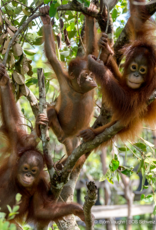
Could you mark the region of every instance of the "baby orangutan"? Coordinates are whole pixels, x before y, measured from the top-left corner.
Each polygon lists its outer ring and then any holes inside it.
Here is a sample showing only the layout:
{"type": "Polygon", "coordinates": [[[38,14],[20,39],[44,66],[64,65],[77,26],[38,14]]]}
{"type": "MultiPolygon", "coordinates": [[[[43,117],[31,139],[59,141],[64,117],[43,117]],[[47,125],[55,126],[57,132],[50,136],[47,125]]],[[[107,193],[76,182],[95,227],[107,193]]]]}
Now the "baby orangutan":
{"type": "Polygon", "coordinates": [[[153,92],[156,88],[156,39],[155,35],[156,29],[156,23],[151,19],[149,14],[145,7],[145,0],[138,0],[138,4],[130,0],[130,10],[131,16],[128,21],[129,35],[129,43],[123,48],[122,52],[125,59],[123,74],[120,72],[118,67],[112,57],[108,57],[110,53],[110,49],[106,39],[100,42],[103,47],[101,58],[102,61],[97,60],[96,56],[90,55],[88,57],[88,69],[94,73],[97,81],[101,85],[103,100],[107,107],[111,109],[113,113],[111,121],[106,125],[93,129],[89,128],[80,132],[80,136],[86,141],[92,140],[97,135],[101,133],[116,122],[119,121],[123,129],[116,135],[125,141],[128,139],[134,140],[136,136],[141,130],[144,122],[152,126],[156,121],[156,100],[149,104],[148,101],[153,92]],[[139,5],[140,1],[144,4],[139,5]]]}
{"type": "MultiPolygon", "coordinates": [[[[117,134],[122,140],[126,140],[129,138],[133,140],[138,133],[141,129],[143,121],[149,124],[154,124],[156,115],[156,103],[155,101],[148,105],[148,100],[151,95],[156,88],[156,77],[155,73],[156,61],[156,52],[155,47],[150,40],[146,40],[143,36],[142,40],[138,40],[134,41],[131,45],[127,46],[125,52],[126,58],[124,66],[123,74],[120,73],[117,65],[112,65],[113,62],[110,59],[109,68],[102,61],[98,60],[95,56],[91,55],[88,56],[88,69],[94,73],[97,81],[101,86],[103,99],[106,105],[113,111],[113,115],[111,121],[106,125],[99,127],[95,129],[90,128],[80,132],[80,136],[86,141],[92,140],[97,135],[103,132],[107,128],[114,124],[116,121],[120,121],[122,127],[126,127],[117,134]]],[[[108,47],[105,43],[105,48],[103,52],[109,53],[108,47]]]]}
{"type": "Polygon", "coordinates": [[[67,215],[72,214],[78,215],[84,222],[84,216],[82,207],[75,203],[55,203],[53,197],[53,190],[51,193],[47,176],[43,170],[44,164],[43,157],[32,141],[32,137],[25,132],[21,127],[22,121],[14,100],[9,81],[9,79],[4,66],[0,63],[0,97],[2,125],[1,131],[8,140],[6,143],[7,145],[7,151],[3,152],[1,151],[2,156],[0,170],[0,202],[1,212],[6,213],[6,219],[10,213],[7,207],[8,204],[12,209],[16,203],[15,197],[17,193],[21,193],[22,197],[19,207],[18,213],[11,222],[16,223],[17,229],[21,229],[17,224],[23,221],[34,223],[37,227],[42,229],[48,225],[50,221],[59,219],[67,215]],[[4,158],[4,154],[8,154],[9,149],[10,156],[4,158]]]}
{"type": "MultiPolygon", "coordinates": [[[[87,60],[86,56],[82,58],[76,58],[72,60],[69,64],[68,73],[65,72],[60,62],[57,58],[55,51],[55,47],[54,40],[52,32],[52,27],[50,18],[49,13],[49,6],[44,6],[46,7],[40,8],[40,12],[44,14],[41,18],[43,23],[45,44],[45,50],[46,56],[56,75],[59,83],[60,89],[60,94],[58,98],[55,106],[48,108],[47,115],[48,113],[48,120],[47,120],[45,116],[41,114],[37,120],[37,132],[40,136],[39,125],[44,124],[48,121],[49,125],[57,137],[59,141],[65,145],[68,154],[69,156],[77,144],[77,140],[76,136],[81,129],[87,128],[91,120],[93,114],[94,102],[94,91],[93,89],[97,86],[94,80],[94,76],[91,71],[87,70],[87,60]]],[[[95,21],[92,17],[86,16],[86,55],[96,53],[95,21]]],[[[88,10],[93,11],[95,10],[95,6],[91,4],[88,10]]]]}

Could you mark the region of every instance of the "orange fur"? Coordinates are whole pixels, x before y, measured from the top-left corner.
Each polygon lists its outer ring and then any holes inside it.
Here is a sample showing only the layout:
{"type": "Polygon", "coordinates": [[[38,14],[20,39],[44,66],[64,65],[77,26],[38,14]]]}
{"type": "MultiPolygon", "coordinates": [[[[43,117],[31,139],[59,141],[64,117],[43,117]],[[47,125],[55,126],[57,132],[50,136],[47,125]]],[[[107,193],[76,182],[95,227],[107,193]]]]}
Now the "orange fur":
{"type": "MultiPolygon", "coordinates": [[[[98,62],[95,58],[90,55],[88,58],[88,69],[94,73],[96,77],[97,82],[101,85],[103,98],[103,102],[105,103],[108,108],[112,109],[113,113],[112,119],[110,123],[105,126],[102,126],[93,130],[92,129],[93,133],[83,131],[81,136],[84,136],[84,139],[91,140],[94,136],[99,134],[112,125],[115,121],[120,121],[121,125],[125,127],[119,133],[115,135],[115,138],[119,138],[125,141],[128,139],[134,140],[136,136],[141,132],[142,128],[142,123],[145,122],[150,125],[154,125],[156,122],[156,103],[155,101],[148,106],[148,100],[151,95],[156,88],[156,36],[155,38],[156,25],[151,18],[149,20],[149,16],[146,11],[144,6],[140,7],[141,6],[136,7],[130,3],[131,17],[128,23],[130,32],[130,42],[122,50],[123,55],[125,58],[124,69],[123,74],[120,74],[118,67],[114,62],[112,58],[108,62],[106,67],[102,62],[98,62]],[[144,80],[140,87],[136,89],[130,88],[127,84],[127,78],[132,71],[130,73],[130,65],[136,57],[140,57],[140,60],[145,60],[147,68],[147,73],[143,76],[144,80]]],[[[105,51],[103,48],[103,52],[107,52],[105,51]]]]}
{"type": "MultiPolygon", "coordinates": [[[[9,205],[12,209],[16,203],[15,197],[17,193],[21,193],[22,197],[19,207],[18,213],[13,219],[13,221],[23,222],[23,220],[27,222],[31,222],[41,228],[48,226],[49,222],[53,220],[57,220],[67,215],[73,214],[78,215],[84,222],[84,217],[83,210],[80,205],[73,203],[59,203],[59,204],[54,201],[53,194],[50,189],[50,185],[46,175],[43,169],[44,163],[43,155],[37,150],[36,146],[32,146],[32,137],[22,130],[20,116],[14,100],[12,92],[10,88],[10,84],[9,83],[4,87],[0,88],[1,90],[1,98],[0,102],[1,110],[2,127],[0,130],[9,142],[6,142],[5,150],[1,149],[1,155],[2,153],[0,168],[0,203],[1,211],[5,213],[8,218],[9,212],[7,205],[9,205]]],[[[3,68],[1,63],[0,68],[0,76],[3,78],[7,77],[3,75],[3,68]]]]}

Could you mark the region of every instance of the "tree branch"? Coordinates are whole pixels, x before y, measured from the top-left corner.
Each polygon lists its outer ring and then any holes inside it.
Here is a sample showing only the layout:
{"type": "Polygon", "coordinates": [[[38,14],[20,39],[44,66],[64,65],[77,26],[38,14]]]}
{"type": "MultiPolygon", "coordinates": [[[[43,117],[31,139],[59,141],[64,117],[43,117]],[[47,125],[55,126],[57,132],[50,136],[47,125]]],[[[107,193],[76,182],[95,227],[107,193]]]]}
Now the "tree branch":
{"type": "MultiPolygon", "coordinates": [[[[81,156],[89,153],[96,148],[97,148],[103,143],[110,140],[112,138],[120,131],[125,127],[123,126],[121,126],[120,121],[117,121],[115,124],[108,128],[102,133],[95,137],[92,141],[84,142],[75,149],[74,150],[70,156],[68,157],[63,169],[62,170],[58,176],[55,172],[55,174],[51,182],[54,187],[55,192],[54,193],[57,199],[64,184],[66,184],[71,173],[75,165],[75,164],[81,156]],[[60,183],[61,181],[62,183],[62,184],[60,183]]],[[[155,100],[156,98],[156,90],[151,96],[148,102],[149,105],[153,100],[155,100]]]]}
{"type": "MultiPolygon", "coordinates": [[[[46,126],[40,125],[41,131],[41,136],[43,149],[44,159],[47,166],[50,177],[50,180],[53,177],[54,173],[53,165],[53,161],[51,156],[48,151],[49,134],[48,131],[48,121],[46,126]]],[[[39,113],[47,115],[46,95],[45,86],[45,78],[43,73],[43,69],[39,68],[40,69],[37,69],[38,78],[39,92],[39,113]]]]}
{"type": "Polygon", "coordinates": [[[67,10],[72,11],[74,11],[81,12],[86,15],[91,16],[95,18],[98,18],[99,17],[99,13],[93,12],[89,12],[87,7],[84,7],[83,4],[82,4],[76,0],[73,0],[73,1],[65,5],[60,5],[57,9],[57,11],[69,11],[67,10]]]}
{"type": "Polygon", "coordinates": [[[83,206],[84,213],[85,217],[86,230],[94,230],[94,218],[91,213],[91,209],[92,207],[95,203],[97,199],[97,187],[94,182],[90,181],[87,185],[88,190],[87,191],[87,195],[85,197],[85,202],[83,206]]]}
{"type": "Polygon", "coordinates": [[[32,109],[33,113],[35,116],[35,118],[38,114],[38,109],[39,111],[38,106],[38,101],[36,97],[28,87],[25,88],[28,90],[28,94],[26,95],[24,95],[27,99],[29,102],[32,109]]]}

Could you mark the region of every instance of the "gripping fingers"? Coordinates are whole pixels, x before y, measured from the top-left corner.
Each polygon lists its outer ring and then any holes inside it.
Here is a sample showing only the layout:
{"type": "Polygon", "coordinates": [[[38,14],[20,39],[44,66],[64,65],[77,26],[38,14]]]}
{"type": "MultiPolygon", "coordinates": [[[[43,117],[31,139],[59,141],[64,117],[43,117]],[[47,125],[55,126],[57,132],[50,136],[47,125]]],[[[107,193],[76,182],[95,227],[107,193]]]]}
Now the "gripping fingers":
{"type": "Polygon", "coordinates": [[[48,6],[44,6],[46,7],[39,8],[40,13],[45,14],[45,15],[50,13],[49,12],[50,7],[48,6]]]}
{"type": "Polygon", "coordinates": [[[42,125],[46,126],[47,124],[43,122],[39,121],[35,123],[39,124],[37,125],[42,125]]]}
{"type": "Polygon", "coordinates": [[[91,129],[88,129],[84,130],[80,132],[80,136],[85,140],[83,141],[87,141],[86,142],[94,139],[95,135],[93,131],[91,129]]]}
{"type": "Polygon", "coordinates": [[[48,119],[46,115],[44,114],[40,114],[38,117],[39,120],[43,121],[47,121],[48,123],[48,119]]]}
{"type": "Polygon", "coordinates": [[[90,4],[90,5],[87,9],[89,13],[93,12],[97,12],[97,10],[95,9],[97,9],[96,5],[95,5],[91,3],[90,4]]]}
{"type": "Polygon", "coordinates": [[[105,48],[107,44],[107,40],[105,41],[101,40],[103,41],[100,40],[99,42],[99,46],[103,48],[105,48]]]}
{"type": "Polygon", "coordinates": [[[100,47],[105,48],[106,44],[107,46],[108,41],[107,37],[103,36],[102,36],[99,41],[98,44],[100,47]]]}
{"type": "Polygon", "coordinates": [[[108,35],[106,33],[102,33],[102,37],[107,38],[108,38],[108,35]]]}
{"type": "Polygon", "coordinates": [[[91,3],[88,9],[89,11],[93,11],[96,10],[96,6],[95,5],[91,3]]]}
{"type": "Polygon", "coordinates": [[[38,115],[38,117],[36,123],[38,125],[42,125],[46,126],[48,122],[48,119],[45,114],[42,114],[38,115]]]}

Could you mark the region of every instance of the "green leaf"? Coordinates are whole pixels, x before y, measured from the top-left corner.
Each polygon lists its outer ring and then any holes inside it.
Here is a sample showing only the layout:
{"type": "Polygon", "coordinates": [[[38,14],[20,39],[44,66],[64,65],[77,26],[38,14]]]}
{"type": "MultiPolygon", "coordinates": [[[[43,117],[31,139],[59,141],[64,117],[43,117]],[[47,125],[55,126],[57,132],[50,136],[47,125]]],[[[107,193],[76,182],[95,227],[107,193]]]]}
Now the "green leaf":
{"type": "Polygon", "coordinates": [[[115,36],[118,37],[122,31],[123,29],[124,28],[118,27],[115,32],[115,36]]]}
{"type": "Polygon", "coordinates": [[[10,230],[16,230],[16,228],[15,224],[11,223],[10,226],[10,230]]]}
{"type": "Polygon", "coordinates": [[[16,212],[15,213],[19,210],[19,205],[15,205],[17,206],[14,206],[12,212],[16,212]]]}
{"type": "Polygon", "coordinates": [[[151,198],[152,197],[153,199],[153,194],[149,194],[145,197],[147,198],[151,198]]]}
{"type": "Polygon", "coordinates": [[[139,164],[139,166],[136,173],[138,174],[139,173],[144,162],[144,160],[142,158],[139,164]]]}
{"type": "Polygon", "coordinates": [[[12,5],[15,7],[17,7],[18,3],[14,1],[13,0],[12,5]]]}
{"type": "Polygon", "coordinates": [[[128,151],[130,149],[126,147],[119,147],[118,150],[122,152],[128,151]]]}
{"type": "Polygon", "coordinates": [[[13,212],[9,213],[9,219],[13,219],[11,218],[13,217],[18,213],[16,212],[13,212]]]}
{"type": "Polygon", "coordinates": [[[154,158],[146,158],[144,161],[145,163],[150,164],[156,166],[156,159],[154,158]]]}
{"type": "Polygon", "coordinates": [[[118,11],[115,9],[113,9],[112,14],[113,21],[115,21],[115,19],[116,19],[118,15],[118,11]]]}
{"type": "Polygon", "coordinates": [[[121,172],[121,173],[129,177],[132,175],[133,171],[131,170],[126,169],[122,171],[121,172]]]}
{"type": "Polygon", "coordinates": [[[113,173],[117,168],[118,170],[119,164],[119,162],[118,157],[115,153],[114,160],[113,158],[109,166],[110,169],[113,173]]]}
{"type": "Polygon", "coordinates": [[[153,215],[156,215],[156,204],[153,211],[153,215]]]}
{"type": "Polygon", "coordinates": [[[44,4],[48,4],[51,0],[44,0],[44,4]]]}
{"type": "Polygon", "coordinates": [[[105,180],[111,176],[111,173],[110,169],[108,169],[105,175],[102,176],[99,181],[100,181],[100,182],[105,180]]]}
{"type": "Polygon", "coordinates": [[[21,110],[23,114],[25,113],[24,108],[21,109],[21,110]]]}
{"type": "Polygon", "coordinates": [[[66,57],[70,55],[70,51],[64,51],[59,53],[61,54],[59,55],[62,55],[66,57]]]}
{"type": "Polygon", "coordinates": [[[10,213],[11,211],[12,213],[12,210],[10,206],[8,204],[7,207],[10,213]]]}
{"type": "Polygon", "coordinates": [[[145,197],[145,195],[143,194],[141,194],[141,199],[142,201],[145,197]]]}
{"type": "Polygon", "coordinates": [[[134,148],[136,146],[138,148],[135,148],[141,151],[146,152],[146,145],[140,142],[138,143],[133,144],[134,148]]]}
{"type": "Polygon", "coordinates": [[[141,169],[142,177],[142,181],[141,192],[143,188],[143,186],[145,183],[146,176],[145,175],[145,169],[144,164],[142,168],[141,169]]]}
{"type": "Polygon", "coordinates": [[[15,198],[17,202],[21,201],[21,199],[22,195],[19,193],[17,193],[15,198]]]}
{"type": "Polygon", "coordinates": [[[112,176],[111,178],[107,178],[108,182],[112,184],[114,184],[114,183],[112,179],[112,176]]]}
{"type": "Polygon", "coordinates": [[[153,196],[154,202],[156,205],[156,192],[153,196]]]}
{"type": "Polygon", "coordinates": [[[24,51],[27,55],[32,56],[36,54],[37,53],[32,50],[24,49],[24,51]]]}
{"type": "Polygon", "coordinates": [[[76,35],[77,31],[75,30],[71,31],[68,31],[68,36],[70,40],[72,38],[76,35]]]}
{"type": "Polygon", "coordinates": [[[37,85],[38,83],[38,82],[37,78],[31,77],[33,78],[28,79],[26,82],[26,86],[28,87],[32,85],[37,85]]]}
{"type": "Polygon", "coordinates": [[[124,14],[125,12],[126,14],[128,10],[127,7],[125,7],[122,12],[124,14]]]}
{"type": "Polygon", "coordinates": [[[46,93],[48,93],[50,83],[49,80],[46,84],[46,93]]]}
{"type": "Polygon", "coordinates": [[[146,157],[148,157],[152,155],[151,151],[150,153],[149,151],[146,155],[146,157]]]}
{"type": "Polygon", "coordinates": [[[20,27],[26,20],[27,18],[26,14],[22,19],[20,23],[19,24],[20,27]]]}
{"type": "Polygon", "coordinates": [[[146,142],[144,143],[150,147],[154,147],[154,144],[142,138],[140,138],[144,140],[142,141],[146,142]]]}
{"type": "Polygon", "coordinates": [[[119,165],[119,161],[118,160],[112,159],[111,164],[111,171],[116,171],[114,170],[118,169],[119,165]]]}
{"type": "Polygon", "coordinates": [[[90,1],[86,1],[85,3],[85,7],[89,7],[90,3],[90,1]]]}
{"type": "Polygon", "coordinates": [[[54,17],[57,11],[57,8],[56,8],[54,3],[52,3],[50,7],[49,13],[50,17],[54,17]]]}
{"type": "Polygon", "coordinates": [[[63,0],[62,3],[62,5],[65,4],[69,3],[68,2],[68,0],[63,0]]]}
{"type": "Polygon", "coordinates": [[[44,73],[44,75],[46,79],[47,80],[51,80],[52,78],[52,72],[48,72],[44,73]]]}
{"type": "Polygon", "coordinates": [[[0,219],[4,219],[6,215],[5,213],[1,212],[0,213],[0,219]]]}
{"type": "Polygon", "coordinates": [[[144,185],[143,187],[144,189],[148,189],[149,186],[144,185]]]}
{"type": "Polygon", "coordinates": [[[43,36],[40,36],[33,41],[33,45],[41,45],[43,42],[43,36]]]}
{"type": "Polygon", "coordinates": [[[42,25],[37,33],[39,36],[43,36],[43,27],[42,25]]]}
{"type": "Polygon", "coordinates": [[[10,223],[7,221],[5,222],[4,222],[3,226],[3,230],[8,230],[9,228],[10,223]]]}
{"type": "Polygon", "coordinates": [[[57,0],[57,2],[60,6],[62,4],[61,1],[62,0],[57,0]]]}
{"type": "MultiPolygon", "coordinates": [[[[145,197],[141,200],[144,200],[146,202],[152,202],[153,200],[153,196],[154,195],[150,194],[146,196],[144,194],[145,197]]],[[[142,195],[143,195],[143,194],[142,193],[142,195]]]]}
{"type": "Polygon", "coordinates": [[[118,171],[116,175],[118,182],[120,182],[120,177],[118,171]]]}

